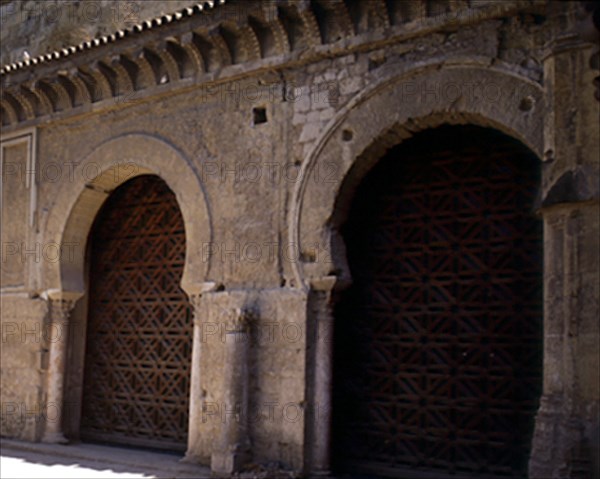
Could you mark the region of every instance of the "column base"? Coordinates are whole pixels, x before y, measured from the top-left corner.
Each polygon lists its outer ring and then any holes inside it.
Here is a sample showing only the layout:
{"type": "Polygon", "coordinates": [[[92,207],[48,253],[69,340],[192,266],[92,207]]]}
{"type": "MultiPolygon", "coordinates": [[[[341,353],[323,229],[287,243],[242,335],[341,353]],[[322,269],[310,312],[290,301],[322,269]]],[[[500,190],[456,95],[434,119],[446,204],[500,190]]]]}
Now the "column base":
{"type": "Polygon", "coordinates": [[[331,477],[332,473],[330,470],[315,470],[310,472],[308,477],[311,478],[324,478],[331,477]]]}
{"type": "Polygon", "coordinates": [[[211,459],[211,471],[214,476],[227,476],[240,470],[244,465],[248,463],[249,457],[248,452],[236,451],[235,452],[229,451],[222,452],[213,452],[211,459]]]}
{"type": "Polygon", "coordinates": [[[200,461],[198,457],[192,454],[190,454],[186,453],[185,456],[178,462],[189,464],[200,464],[200,461]]]}
{"type": "Polygon", "coordinates": [[[552,477],[570,478],[585,477],[592,477],[593,458],[586,442],[585,433],[582,420],[568,414],[565,410],[561,396],[542,396],[540,403],[540,408],[536,417],[536,422],[529,465],[529,478],[534,479],[544,479],[552,477]]]}
{"type": "Polygon", "coordinates": [[[64,437],[63,433],[57,432],[53,432],[51,433],[47,433],[42,437],[41,442],[55,444],[68,444],[69,440],[68,439],[64,437]]]}

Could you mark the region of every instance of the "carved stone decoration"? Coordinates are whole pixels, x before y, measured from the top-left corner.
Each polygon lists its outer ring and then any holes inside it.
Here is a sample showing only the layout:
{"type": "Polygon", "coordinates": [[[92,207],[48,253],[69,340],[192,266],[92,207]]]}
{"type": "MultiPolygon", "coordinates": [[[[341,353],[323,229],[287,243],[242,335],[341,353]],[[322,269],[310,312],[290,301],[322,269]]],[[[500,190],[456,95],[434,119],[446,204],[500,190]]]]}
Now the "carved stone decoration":
{"type": "Polygon", "coordinates": [[[57,409],[58,415],[47,414],[44,434],[41,441],[49,443],[65,443],[69,441],[64,437],[62,426],[65,370],[69,327],[69,316],[77,300],[83,295],[79,292],[70,292],[58,290],[48,290],[41,296],[49,302],[49,314],[52,330],[58,333],[50,341],[49,361],[46,379],[46,409],[51,407],[57,409]]]}

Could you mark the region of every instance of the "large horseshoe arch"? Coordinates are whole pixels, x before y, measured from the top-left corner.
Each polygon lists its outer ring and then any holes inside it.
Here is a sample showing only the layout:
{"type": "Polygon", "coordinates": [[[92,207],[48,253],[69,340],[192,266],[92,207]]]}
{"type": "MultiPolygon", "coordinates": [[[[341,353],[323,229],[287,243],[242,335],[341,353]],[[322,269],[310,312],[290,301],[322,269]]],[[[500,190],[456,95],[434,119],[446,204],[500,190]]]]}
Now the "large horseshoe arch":
{"type": "MultiPolygon", "coordinates": [[[[302,165],[301,179],[294,193],[289,218],[290,241],[300,245],[302,261],[294,264],[295,281],[314,294],[316,315],[308,318],[317,330],[329,336],[332,322],[331,299],[352,281],[344,240],[340,230],[349,214],[353,198],[359,184],[390,148],[423,131],[442,125],[476,125],[497,130],[519,141],[538,158],[543,154],[543,93],[539,84],[500,69],[491,68],[483,61],[481,65],[455,63],[442,66],[433,59],[431,64],[412,70],[390,69],[379,82],[359,94],[332,119],[302,165]],[[445,85],[461,85],[474,80],[500,93],[493,98],[479,98],[466,94],[457,99],[438,95],[426,95],[410,98],[403,94],[405,84],[410,83],[411,91],[431,91],[434,86],[443,89],[445,85]],[[324,163],[336,173],[334,180],[326,185],[316,180],[315,173],[324,163]],[[318,257],[311,251],[317,244],[322,252],[318,257]],[[523,98],[533,107],[522,111],[523,98]],[[318,261],[324,257],[330,261],[318,261]]],[[[333,349],[330,342],[318,343],[308,364],[318,365],[307,388],[308,395],[319,410],[318,418],[307,424],[308,435],[315,439],[306,451],[314,464],[313,471],[329,470],[331,465],[331,430],[327,425],[331,416],[331,398],[333,349]]]]}

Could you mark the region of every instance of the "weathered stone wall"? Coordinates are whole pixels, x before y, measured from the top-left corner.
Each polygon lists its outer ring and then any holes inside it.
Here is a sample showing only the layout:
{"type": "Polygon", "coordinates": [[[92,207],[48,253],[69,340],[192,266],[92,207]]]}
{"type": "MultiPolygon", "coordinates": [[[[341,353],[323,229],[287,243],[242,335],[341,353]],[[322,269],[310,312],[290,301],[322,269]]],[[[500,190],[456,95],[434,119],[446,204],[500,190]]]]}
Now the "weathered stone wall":
{"type": "Polygon", "coordinates": [[[47,366],[47,350],[48,338],[54,338],[53,332],[48,329],[45,320],[47,306],[43,300],[32,300],[19,294],[13,296],[2,293],[1,305],[2,351],[2,366],[0,370],[0,378],[2,389],[0,398],[1,404],[1,419],[0,424],[2,435],[30,441],[38,441],[43,429],[45,418],[48,414],[55,416],[56,410],[47,411],[44,406],[44,376],[47,366]]]}
{"type": "Polygon", "coordinates": [[[103,35],[110,35],[120,29],[129,28],[136,24],[163,14],[168,14],[197,3],[189,0],[169,0],[168,2],[156,0],[94,0],[90,1],[64,0],[3,0],[0,9],[0,65],[23,60],[26,54],[33,57],[96,38],[103,35]]]}
{"type": "MultiPolygon", "coordinates": [[[[178,197],[186,223],[188,254],[194,257],[185,285],[191,298],[197,285],[213,282],[215,287],[193,298],[201,345],[198,397],[202,405],[193,459],[208,463],[222,422],[223,406],[224,312],[237,308],[252,311],[254,342],[250,355],[250,402],[254,415],[248,429],[256,462],[279,461],[287,468],[302,469],[314,433],[308,417],[321,406],[309,386],[315,373],[308,370],[308,349],[331,338],[315,337],[307,292],[311,284],[331,275],[347,280],[342,247],[335,236],[337,208],[383,151],[420,130],[444,123],[473,123],[500,129],[520,139],[540,157],[543,183],[540,204],[546,223],[545,397],[537,426],[531,477],[553,477],[579,460],[590,470],[591,442],[598,429],[598,189],[598,106],[593,93],[592,45],[579,41],[549,54],[549,42],[575,27],[574,13],[567,6],[552,6],[545,17],[525,14],[479,21],[349,53],[341,51],[309,64],[300,58],[284,70],[265,69],[248,75],[241,67],[236,78],[160,91],[150,96],[134,91],[82,114],[37,125],[37,150],[39,166],[37,228],[29,241],[40,245],[39,262],[16,251],[9,258],[21,263],[23,276],[34,270],[33,297],[44,290],[82,284],[83,267],[68,255],[84,258],[86,230],[106,195],[129,177],[149,171],[162,175],[178,197]],[[61,263],[45,257],[43,248],[50,243],[63,244],[61,263]],[[567,193],[549,194],[566,174],[567,193]],[[97,180],[100,170],[110,171],[97,180]]],[[[5,414],[5,404],[17,403],[31,409],[44,403],[44,343],[28,342],[5,325],[11,322],[43,324],[47,307],[41,299],[7,291],[2,294],[3,353],[2,370],[3,435],[38,440],[43,432],[17,413],[5,414]]],[[[18,202],[29,201],[20,175],[2,178],[23,191],[18,202]]],[[[13,231],[26,227],[27,215],[19,214],[13,231]]],[[[10,213],[3,195],[3,211],[10,213]]],[[[75,314],[84,323],[85,312],[75,314]]]]}

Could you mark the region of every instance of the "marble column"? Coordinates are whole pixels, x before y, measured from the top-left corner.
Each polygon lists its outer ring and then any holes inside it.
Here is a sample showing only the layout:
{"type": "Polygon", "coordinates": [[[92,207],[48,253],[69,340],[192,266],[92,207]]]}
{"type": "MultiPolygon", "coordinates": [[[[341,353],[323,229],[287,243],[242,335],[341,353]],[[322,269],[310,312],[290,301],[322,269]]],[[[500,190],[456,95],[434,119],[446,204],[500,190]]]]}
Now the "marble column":
{"type": "Polygon", "coordinates": [[[49,443],[66,443],[69,441],[63,435],[62,419],[65,413],[64,408],[64,385],[65,381],[67,352],[69,337],[69,316],[76,302],[83,294],[78,292],[67,292],[59,290],[48,290],[41,296],[49,302],[50,327],[48,337],[49,343],[49,357],[46,381],[46,390],[45,427],[42,441],[49,443]]]}
{"type": "Polygon", "coordinates": [[[311,289],[309,293],[309,311],[313,322],[314,334],[312,338],[313,360],[313,399],[310,429],[311,429],[310,470],[312,475],[330,476],[331,408],[331,402],[333,369],[332,365],[333,353],[333,344],[334,320],[332,309],[332,298],[333,290],[337,280],[336,276],[327,276],[322,278],[314,279],[310,282],[311,289]]]}

